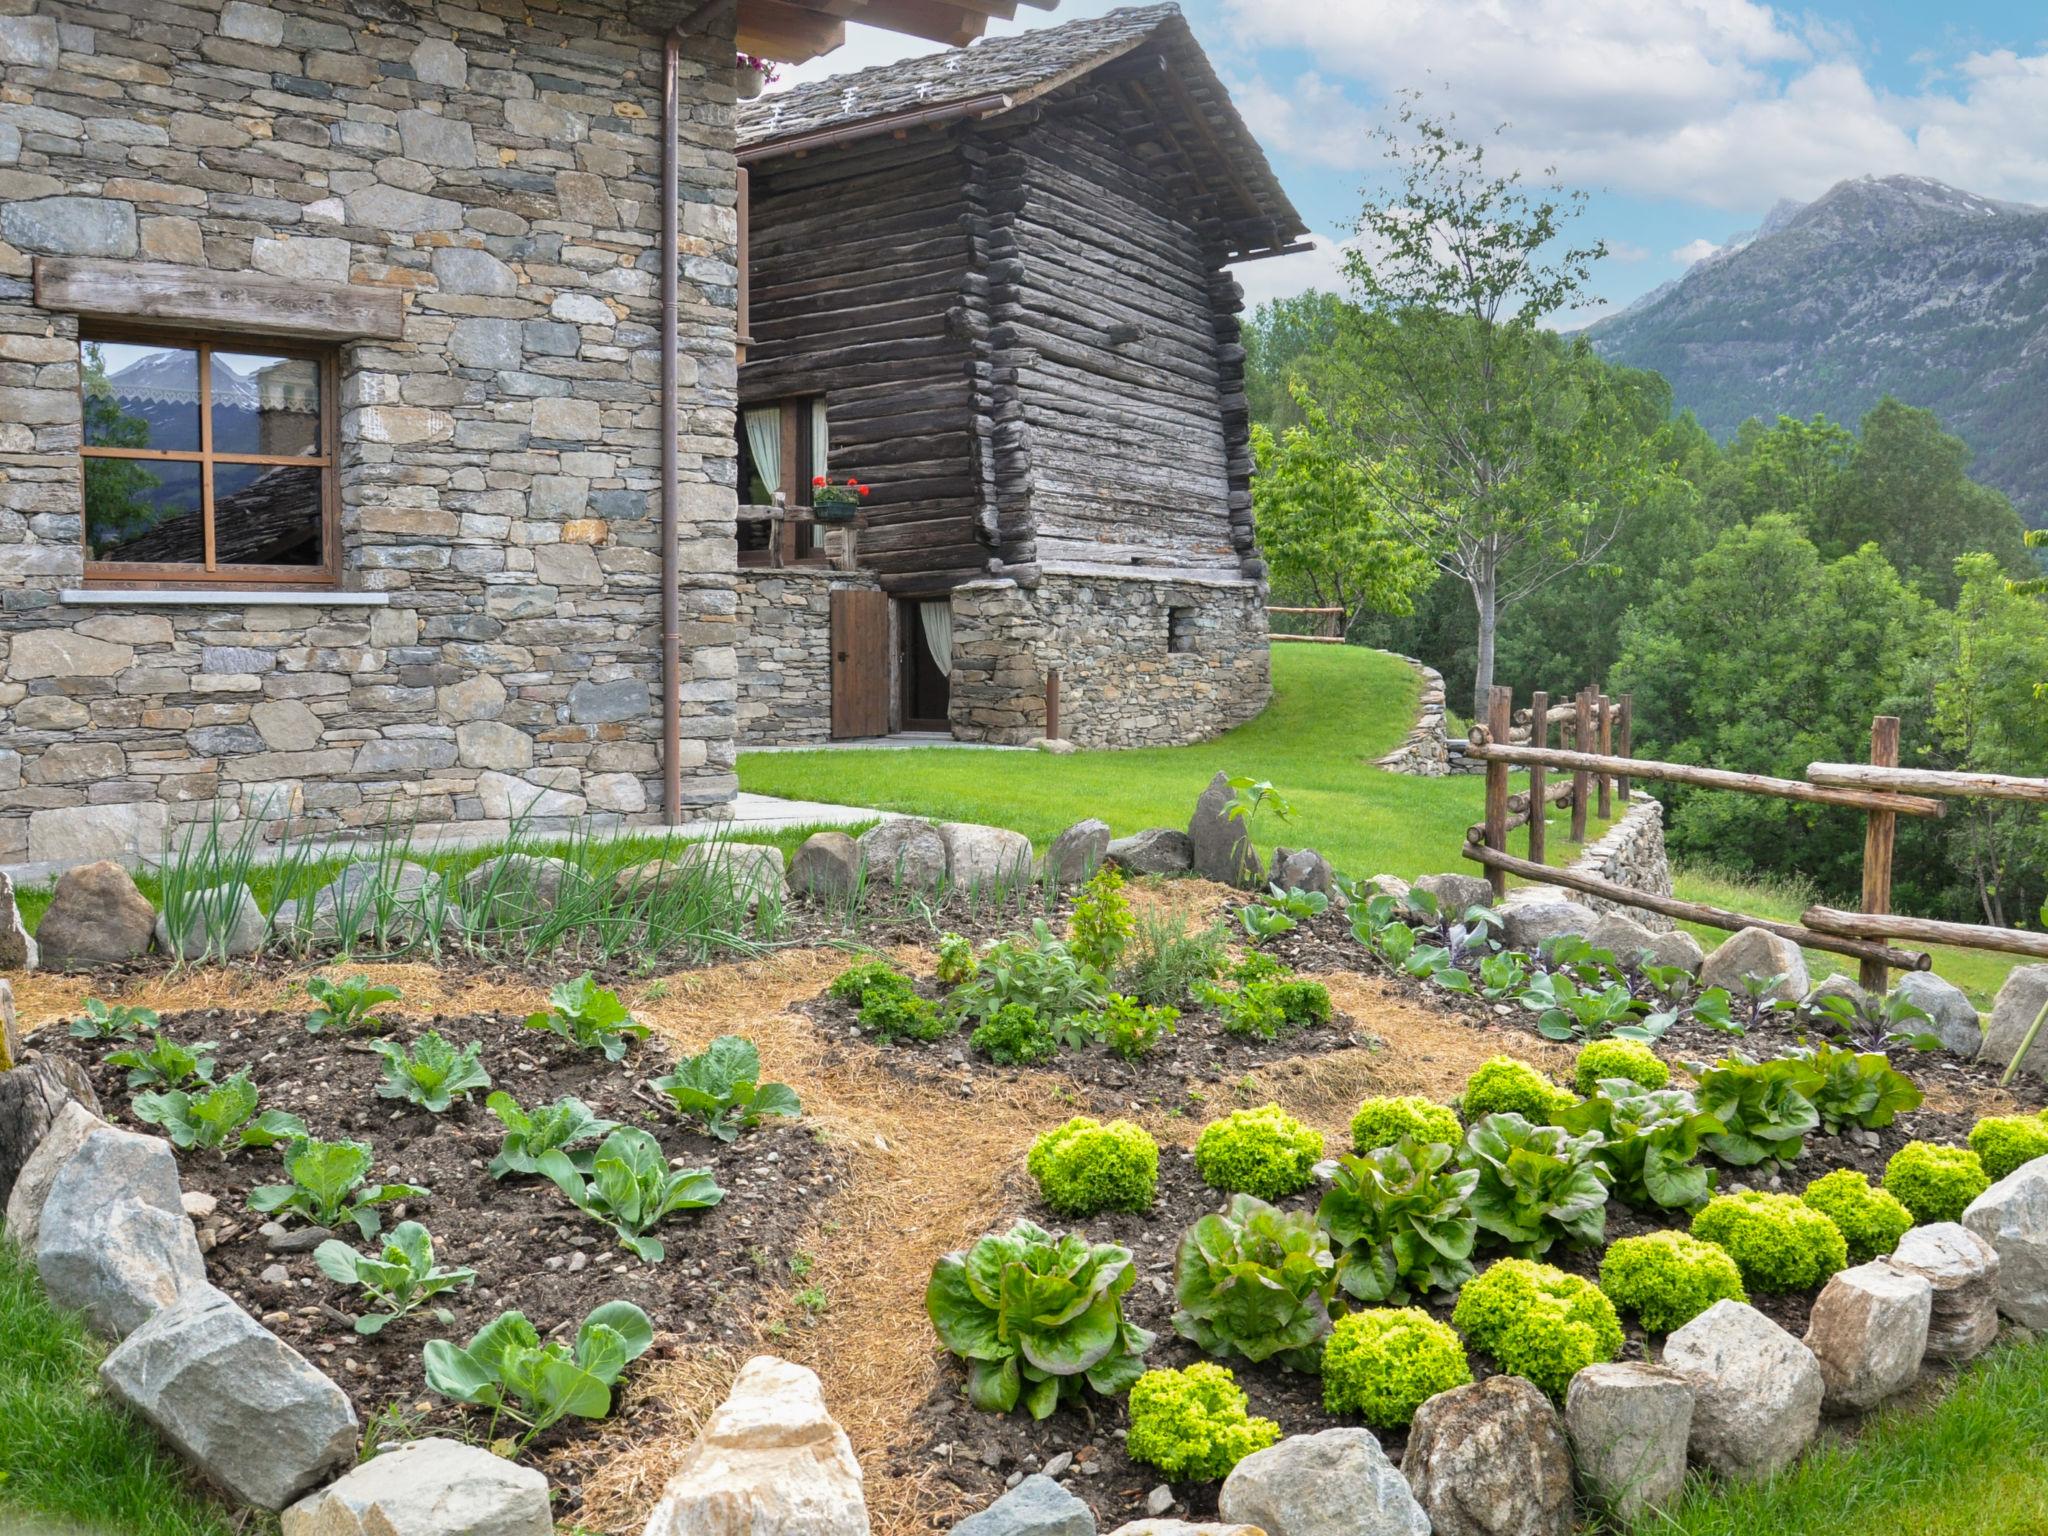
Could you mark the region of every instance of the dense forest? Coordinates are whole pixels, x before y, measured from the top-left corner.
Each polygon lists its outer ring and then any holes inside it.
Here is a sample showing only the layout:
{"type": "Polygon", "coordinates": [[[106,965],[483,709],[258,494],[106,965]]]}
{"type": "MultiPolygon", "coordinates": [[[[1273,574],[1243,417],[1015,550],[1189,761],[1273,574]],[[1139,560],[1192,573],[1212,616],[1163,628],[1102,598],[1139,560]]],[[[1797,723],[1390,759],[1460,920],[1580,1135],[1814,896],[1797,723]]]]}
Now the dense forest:
{"type": "MultiPolygon", "coordinates": [[[[1535,688],[1566,697],[1588,681],[1633,694],[1639,754],[1795,777],[1809,760],[1863,758],[1874,713],[1901,716],[1904,763],[2005,773],[2048,773],[2048,606],[2018,583],[2041,572],[2006,496],[1970,478],[1970,450],[1929,412],[1883,397],[1854,426],[1822,418],[1744,422],[1724,444],[1675,404],[1660,376],[1603,362],[1581,343],[1530,327],[1521,338],[1523,405],[1481,447],[1513,458],[1533,494],[1586,503],[1560,534],[1548,528],[1504,556],[1496,580],[1516,601],[1500,607],[1489,672],[1524,701],[1535,688]],[[1517,572],[1549,560],[1539,578],[1517,586],[1517,572]]],[[[1367,425],[1399,387],[1372,374],[1401,364],[1378,305],[1317,293],[1264,306],[1247,329],[1248,375],[1262,473],[1254,494],[1276,602],[1343,605],[1349,639],[1421,657],[1444,672],[1455,709],[1483,674],[1472,586],[1400,509],[1407,449],[1367,425]]],[[[1959,801],[1945,821],[1901,826],[1896,895],[1899,911],[2034,927],[2048,892],[2048,817],[2035,807],[1959,801]]],[[[1682,792],[1670,796],[1672,852],[1686,862],[1804,879],[1830,898],[1856,895],[1861,821],[1779,801],[1682,792]]]]}

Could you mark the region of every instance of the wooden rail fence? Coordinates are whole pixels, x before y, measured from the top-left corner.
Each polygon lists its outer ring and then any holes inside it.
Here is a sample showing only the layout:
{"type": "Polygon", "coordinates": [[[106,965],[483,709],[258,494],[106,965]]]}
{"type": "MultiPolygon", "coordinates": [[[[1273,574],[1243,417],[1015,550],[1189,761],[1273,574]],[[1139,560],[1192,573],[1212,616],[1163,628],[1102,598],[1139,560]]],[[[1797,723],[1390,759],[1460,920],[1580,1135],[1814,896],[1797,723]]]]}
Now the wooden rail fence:
{"type": "Polygon", "coordinates": [[[1269,642],[1344,644],[1343,624],[1344,608],[1335,606],[1313,607],[1281,606],[1268,605],[1269,623],[1269,642]],[[1271,631],[1270,616],[1281,614],[1318,616],[1325,621],[1322,626],[1325,632],[1320,634],[1302,634],[1271,631]]]}

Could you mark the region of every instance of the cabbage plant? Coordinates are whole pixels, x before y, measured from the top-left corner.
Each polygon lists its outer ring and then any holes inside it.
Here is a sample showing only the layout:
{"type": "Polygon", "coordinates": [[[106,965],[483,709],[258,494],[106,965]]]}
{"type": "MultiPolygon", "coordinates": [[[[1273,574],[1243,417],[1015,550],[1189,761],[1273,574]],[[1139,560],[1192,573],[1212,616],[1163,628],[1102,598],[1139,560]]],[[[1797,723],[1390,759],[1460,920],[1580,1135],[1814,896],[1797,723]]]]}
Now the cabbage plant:
{"type": "Polygon", "coordinates": [[[580,1099],[568,1095],[549,1105],[527,1112],[510,1093],[500,1090],[489,1094],[485,1108],[506,1128],[499,1152],[488,1167],[493,1178],[500,1179],[516,1174],[529,1175],[540,1173],[538,1159],[548,1151],[563,1150],[577,1171],[590,1172],[592,1151],[577,1144],[597,1140],[616,1129],[618,1123],[598,1117],[580,1099]]]}
{"type": "Polygon", "coordinates": [[[936,1263],[926,1293],[926,1312],[945,1347],[968,1362],[967,1391],[971,1405],[984,1412],[1009,1413],[1021,1403],[1035,1420],[1047,1418],[1063,1399],[1079,1399],[1084,1385],[1105,1397],[1124,1394],[1144,1371],[1143,1357],[1155,1336],[1123,1318],[1123,1299],[1137,1279],[1132,1254],[1126,1248],[1069,1234],[1057,1238],[1029,1221],[1020,1221],[1006,1233],[985,1235],[966,1251],[947,1254],[936,1263]]]}
{"type": "Polygon", "coordinates": [[[667,1097],[679,1115],[698,1117],[709,1134],[724,1142],[734,1142],[742,1131],[756,1126],[764,1116],[796,1117],[802,1111],[797,1095],[785,1084],[760,1082],[761,1064],[757,1048],[743,1037],[728,1035],[713,1040],[704,1052],[680,1060],[671,1073],[648,1084],[667,1097]]]}
{"type": "Polygon", "coordinates": [[[601,1420],[611,1411],[612,1389],[629,1363],[646,1352],[653,1342],[653,1327],[645,1312],[630,1303],[619,1300],[599,1306],[583,1321],[572,1346],[555,1340],[543,1343],[536,1328],[518,1311],[505,1312],[483,1327],[465,1346],[438,1339],[427,1343],[422,1354],[428,1388],[454,1401],[492,1410],[484,1441],[493,1440],[500,1415],[528,1427],[522,1445],[567,1416],[601,1420]]]}
{"type": "Polygon", "coordinates": [[[407,1184],[368,1185],[367,1178],[374,1157],[368,1143],[294,1138],[287,1146],[282,1159],[289,1182],[255,1187],[248,1196],[249,1209],[260,1214],[291,1213],[316,1226],[337,1227],[344,1221],[353,1222],[366,1240],[376,1237],[383,1219],[375,1207],[393,1201],[427,1196],[427,1189],[407,1184]]]}
{"type": "Polygon", "coordinates": [[[1175,1330],[1211,1356],[1238,1355],[1256,1363],[1273,1358],[1292,1370],[1317,1371],[1323,1342],[1333,1326],[1329,1309],[1337,1286],[1337,1264],[1328,1236],[1306,1212],[1284,1212],[1251,1194],[1237,1193],[1223,1212],[1202,1216],[1183,1234],[1177,1254],[1175,1330]]]}
{"type": "Polygon", "coordinates": [[[1519,1258],[1541,1257],[1559,1238],[1584,1246],[1597,1246],[1604,1237],[1607,1190],[1596,1154],[1602,1139],[1596,1131],[1576,1136],[1562,1126],[1533,1124],[1520,1114],[1506,1112],[1485,1116],[1469,1129],[1460,1158],[1462,1166],[1479,1174],[1470,1199],[1479,1226],[1502,1241],[1519,1258]]]}
{"type": "Polygon", "coordinates": [[[1820,1042],[1794,1054],[1813,1068],[1813,1082],[1805,1090],[1827,1134],[1833,1135],[1852,1125],[1866,1129],[1880,1129],[1892,1124],[1898,1114],[1918,1108],[1925,1096],[1910,1079],[1891,1066],[1886,1055],[1876,1051],[1860,1052],[1820,1042]]]}
{"type": "Polygon", "coordinates": [[[1597,1132],[1602,1140],[1595,1153],[1614,1194],[1633,1207],[1690,1210],[1706,1202],[1714,1187],[1714,1175],[1697,1161],[1704,1140],[1723,1131],[1723,1123],[1700,1109],[1693,1093],[1682,1088],[1647,1089],[1631,1080],[1615,1078],[1597,1081],[1594,1094],[1558,1114],[1557,1122],[1574,1133],[1597,1132]]]}
{"type": "Polygon", "coordinates": [[[536,1160],[538,1171],[553,1181],[577,1208],[616,1231],[622,1246],[649,1264],[661,1262],[666,1256],[665,1245],[649,1233],[672,1213],[715,1206],[725,1197],[710,1168],[671,1169],[659,1144],[650,1133],[632,1126],[615,1129],[595,1152],[587,1179],[561,1148],[542,1153],[536,1160]]]}
{"type": "Polygon", "coordinates": [[[410,1050],[388,1039],[370,1042],[382,1060],[386,1080],[376,1088],[379,1097],[403,1099],[433,1113],[443,1113],[475,1089],[491,1087],[492,1080],[481,1062],[482,1043],[477,1041],[459,1050],[434,1030],[421,1035],[410,1050]]]}
{"type": "MultiPolygon", "coordinates": [[[[358,1334],[373,1335],[445,1291],[475,1282],[475,1270],[467,1268],[444,1268],[437,1266],[431,1235],[421,1223],[406,1220],[391,1231],[375,1256],[358,1252],[339,1240],[329,1239],[314,1249],[315,1264],[336,1283],[357,1287],[371,1306],[386,1309],[357,1317],[354,1327],[358,1334]]],[[[443,1324],[453,1324],[453,1314],[442,1307],[433,1314],[443,1324]]]]}
{"type": "Polygon", "coordinates": [[[279,1109],[258,1114],[259,1094],[246,1069],[201,1093],[178,1089],[138,1094],[130,1106],[139,1119],[159,1127],[179,1149],[227,1150],[230,1136],[236,1147],[267,1147],[308,1134],[301,1118],[279,1109]]]}
{"type": "Polygon", "coordinates": [[[647,1025],[636,1022],[615,991],[597,985],[588,971],[579,978],[556,985],[549,994],[549,1007],[526,1018],[526,1028],[552,1032],[580,1049],[600,1049],[609,1062],[621,1061],[634,1041],[646,1038],[651,1032],[647,1025]]]}
{"type": "Polygon", "coordinates": [[[1820,1074],[1810,1062],[1792,1056],[1759,1063],[1737,1051],[1709,1067],[1687,1063],[1686,1069],[1698,1082],[1696,1097],[1700,1108],[1720,1121],[1724,1129],[1705,1138],[1707,1149],[1724,1162],[1747,1168],[1773,1159],[1788,1162],[1798,1159],[1803,1150],[1805,1136],[1820,1126],[1820,1116],[1808,1094],[1819,1087],[1820,1074]]]}
{"type": "Polygon", "coordinates": [[[1338,1283],[1349,1296],[1372,1304],[1398,1304],[1433,1291],[1452,1293],[1470,1277],[1478,1223],[1469,1203],[1480,1173],[1455,1164],[1456,1148],[1403,1136],[1395,1143],[1342,1159],[1317,1211],[1317,1219],[1339,1252],[1338,1283]]]}

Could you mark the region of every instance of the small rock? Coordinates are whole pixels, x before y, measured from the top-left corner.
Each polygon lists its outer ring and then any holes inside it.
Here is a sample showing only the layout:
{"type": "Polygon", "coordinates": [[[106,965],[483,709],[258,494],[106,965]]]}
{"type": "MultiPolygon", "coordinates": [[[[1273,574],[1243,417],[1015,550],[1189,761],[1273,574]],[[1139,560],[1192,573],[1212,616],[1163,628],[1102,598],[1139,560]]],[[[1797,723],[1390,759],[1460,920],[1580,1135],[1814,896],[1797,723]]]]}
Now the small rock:
{"type": "Polygon", "coordinates": [[[1999,1259],[1998,1310],[2006,1317],[2031,1329],[2048,1329],[2048,1155],[2021,1166],[1978,1196],[1963,1213],[1962,1224],[1993,1247],[1999,1259]]]}
{"type": "Polygon", "coordinates": [[[1091,877],[1107,856],[1111,841],[1111,828],[1101,819],[1090,818],[1075,823],[1060,834],[1049,846],[1040,866],[1041,876],[1049,876],[1062,886],[1079,883],[1091,877]]]}
{"type": "Polygon", "coordinates": [[[43,966],[54,969],[88,969],[97,965],[128,961],[149,952],[157,915],[126,869],[111,861],[103,860],[70,868],[60,877],[50,903],[39,924],[37,936],[43,966]]]}
{"type": "Polygon", "coordinates": [[[1071,1451],[1061,1451],[1048,1460],[1042,1470],[1045,1476],[1056,1479],[1064,1475],[1073,1464],[1074,1456],[1071,1451]]]}
{"type": "Polygon", "coordinates": [[[1933,1223],[1909,1229],[1889,1259],[1895,1267],[1922,1276],[1932,1286],[1932,1302],[1926,1356],[1960,1362],[1978,1356],[1996,1340],[1999,1329],[1997,1310],[2000,1262],[1998,1253],[1988,1241],[1959,1223],[1933,1223]]]}
{"type": "Polygon", "coordinates": [[[280,1290],[288,1287],[290,1283],[289,1271],[283,1264],[270,1264],[259,1273],[258,1284],[273,1290],[280,1290]]]}
{"type": "Polygon", "coordinates": [[[1077,745],[1071,741],[1063,738],[1047,738],[1041,737],[1032,743],[1036,750],[1050,755],[1063,756],[1075,754],[1079,749],[1077,745]]]}
{"type": "Polygon", "coordinates": [[[284,1230],[267,1236],[265,1245],[268,1252],[283,1254],[296,1254],[310,1252],[335,1235],[330,1229],[318,1226],[309,1226],[284,1230]]]}
{"type": "Polygon", "coordinates": [[[827,830],[813,834],[799,847],[789,866],[787,880],[791,893],[816,899],[836,899],[850,896],[859,888],[862,868],[862,852],[859,844],[847,833],[827,830]]]}
{"type": "Polygon", "coordinates": [[[0,971],[32,972],[39,963],[39,948],[34,937],[29,934],[19,913],[11,880],[4,871],[0,871],[0,971]]]}
{"type": "Polygon", "coordinates": [[[181,1195],[181,1204],[185,1214],[195,1222],[203,1220],[213,1215],[218,1206],[218,1198],[204,1191],[186,1190],[181,1195]]]}
{"type": "Polygon", "coordinates": [[[1454,1388],[1427,1399],[1415,1414],[1401,1468],[1417,1501],[1428,1515],[1433,1536],[1568,1536],[1572,1528],[1572,1463],[1561,1416],[1541,1391],[1525,1379],[1496,1375],[1480,1383],[1454,1388]]]}
{"type": "Polygon", "coordinates": [[[1840,1272],[1831,1277],[1814,1303],[1804,1342],[1819,1364],[1825,1384],[1824,1410],[1832,1414],[1862,1413],[1908,1386],[1917,1376],[1926,1348],[1933,1290],[1926,1278],[1880,1260],[1840,1272]]]}
{"type": "Polygon", "coordinates": [[[1694,1388],[1694,1408],[1688,1452],[1694,1461],[1732,1479],[1763,1479],[1796,1459],[1817,1432],[1826,1383],[1811,1350],[1754,1308],[1725,1298],[1667,1337],[1662,1362],[1694,1388]]]}
{"type": "Polygon", "coordinates": [[[1764,995],[1770,1000],[1798,1001],[1809,991],[1809,975],[1800,948],[1791,941],[1761,928],[1751,927],[1740,930],[1717,946],[1705,959],[1698,978],[1702,988],[1719,986],[1738,996],[1743,993],[1746,978],[1775,982],[1764,995]]]}
{"type": "Polygon", "coordinates": [[[1128,873],[1146,875],[1171,875],[1187,873],[1192,868],[1193,852],[1187,833],[1171,828],[1151,828],[1111,842],[1106,852],[1106,859],[1128,873]]]}
{"type": "Polygon", "coordinates": [[[1430,1536],[1430,1521],[1372,1432],[1361,1428],[1334,1428],[1311,1435],[1292,1436],[1240,1460],[1224,1483],[1217,1508],[1222,1519],[1265,1531],[1270,1536],[1430,1536]]]}
{"type": "Polygon", "coordinates": [[[1693,1391],[1677,1374],[1647,1363],[1594,1363],[1575,1374],[1567,1390],[1565,1420],[1581,1482],[1589,1497],[1626,1525],[1643,1514],[1661,1511],[1677,1498],[1684,1485],[1693,1408],[1693,1391]]]}
{"type": "Polygon", "coordinates": [[[1045,1473],[1019,1477],[1010,1491],[983,1510],[953,1525],[951,1536],[1095,1536],[1096,1523],[1089,1507],[1045,1473]]]}
{"type": "Polygon", "coordinates": [[[1289,850],[1284,848],[1275,848],[1268,875],[1268,883],[1284,891],[1298,890],[1323,894],[1335,903],[1342,900],[1336,886],[1335,873],[1327,859],[1314,849],[1289,850]]]}
{"type": "Polygon", "coordinates": [[[1284,1536],[1279,1532],[1267,1532],[1256,1526],[1223,1522],[1192,1522],[1168,1518],[1145,1518],[1119,1526],[1109,1536],[1284,1536]]]}
{"type": "Polygon", "coordinates": [[[1161,1484],[1154,1487],[1147,1495],[1145,1506],[1147,1515],[1155,1517],[1164,1516],[1175,1507],[1177,1500],[1172,1488],[1167,1484],[1161,1484]]]}
{"type": "Polygon", "coordinates": [[[554,1529],[546,1477],[535,1469],[519,1465],[480,1448],[438,1437],[398,1444],[288,1508],[281,1519],[282,1536],[550,1536],[554,1529]]]}

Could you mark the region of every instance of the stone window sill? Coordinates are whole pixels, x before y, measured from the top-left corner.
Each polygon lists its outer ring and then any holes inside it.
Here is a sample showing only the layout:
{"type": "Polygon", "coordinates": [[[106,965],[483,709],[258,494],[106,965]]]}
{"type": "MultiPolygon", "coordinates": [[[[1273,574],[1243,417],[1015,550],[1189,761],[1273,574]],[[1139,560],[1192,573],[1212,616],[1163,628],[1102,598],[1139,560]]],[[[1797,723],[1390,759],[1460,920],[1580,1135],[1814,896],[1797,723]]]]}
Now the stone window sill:
{"type": "Polygon", "coordinates": [[[389,593],[322,589],[296,590],[254,589],[91,588],[62,590],[59,595],[61,603],[72,606],[243,607],[268,606],[327,607],[358,607],[389,606],[389,593]]]}

